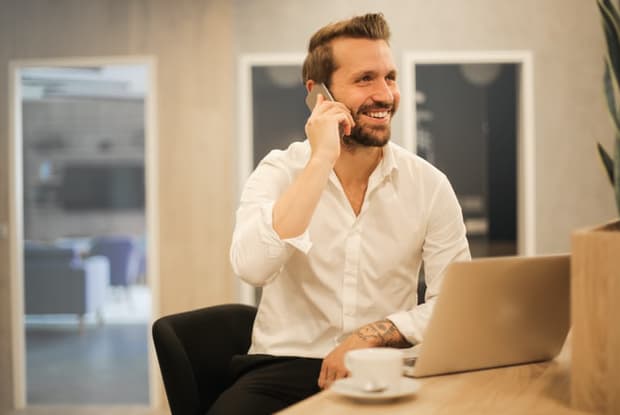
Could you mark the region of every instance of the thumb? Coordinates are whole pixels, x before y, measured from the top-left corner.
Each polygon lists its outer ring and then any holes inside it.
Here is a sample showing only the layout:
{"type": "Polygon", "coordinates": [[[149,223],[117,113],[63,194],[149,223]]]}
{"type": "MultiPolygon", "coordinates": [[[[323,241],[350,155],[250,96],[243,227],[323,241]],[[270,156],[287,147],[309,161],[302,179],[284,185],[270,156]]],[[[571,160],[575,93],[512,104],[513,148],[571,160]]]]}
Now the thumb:
{"type": "Polygon", "coordinates": [[[321,103],[325,101],[325,97],[323,95],[319,93],[318,95],[317,93],[317,97],[314,108],[316,109],[321,103]]]}

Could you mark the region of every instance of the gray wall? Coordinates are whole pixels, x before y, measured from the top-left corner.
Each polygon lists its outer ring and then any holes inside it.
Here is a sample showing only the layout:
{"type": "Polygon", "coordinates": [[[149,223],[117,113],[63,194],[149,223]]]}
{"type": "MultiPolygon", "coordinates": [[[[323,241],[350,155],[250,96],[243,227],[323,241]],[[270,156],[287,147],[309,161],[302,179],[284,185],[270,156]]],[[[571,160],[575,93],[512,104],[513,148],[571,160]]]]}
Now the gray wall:
{"type": "MultiPolygon", "coordinates": [[[[408,0],[373,1],[317,0],[312,2],[265,0],[251,2],[236,0],[233,12],[237,28],[235,41],[238,53],[304,52],[310,35],[322,24],[361,13],[382,10],[391,25],[393,51],[397,64],[401,65],[404,51],[532,50],[534,58],[535,164],[536,204],[536,251],[540,253],[568,251],[570,242],[569,235],[573,229],[599,223],[616,217],[611,189],[601,168],[595,150],[595,141],[600,140],[611,149],[612,131],[601,91],[603,40],[595,1],[573,0],[444,0],[440,1],[408,0]]],[[[402,115],[394,119],[394,140],[398,142],[402,133],[402,115]]]]}

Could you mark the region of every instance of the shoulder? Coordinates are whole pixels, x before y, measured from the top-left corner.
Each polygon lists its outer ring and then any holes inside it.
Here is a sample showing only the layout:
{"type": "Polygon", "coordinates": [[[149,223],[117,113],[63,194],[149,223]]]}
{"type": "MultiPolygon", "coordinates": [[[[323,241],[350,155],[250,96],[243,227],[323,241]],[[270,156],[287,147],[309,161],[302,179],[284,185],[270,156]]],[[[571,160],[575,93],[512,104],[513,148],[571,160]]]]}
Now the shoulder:
{"type": "Polygon", "coordinates": [[[258,165],[268,164],[287,169],[288,170],[295,170],[303,168],[307,163],[310,156],[310,147],[307,140],[302,142],[298,141],[291,143],[288,148],[281,150],[278,149],[270,151],[258,165]]]}
{"type": "Polygon", "coordinates": [[[289,185],[297,174],[304,168],[310,153],[308,144],[303,142],[293,142],[287,149],[281,150],[272,150],[263,158],[245,182],[242,200],[249,199],[258,195],[263,195],[267,194],[271,197],[275,197],[289,185]]]}

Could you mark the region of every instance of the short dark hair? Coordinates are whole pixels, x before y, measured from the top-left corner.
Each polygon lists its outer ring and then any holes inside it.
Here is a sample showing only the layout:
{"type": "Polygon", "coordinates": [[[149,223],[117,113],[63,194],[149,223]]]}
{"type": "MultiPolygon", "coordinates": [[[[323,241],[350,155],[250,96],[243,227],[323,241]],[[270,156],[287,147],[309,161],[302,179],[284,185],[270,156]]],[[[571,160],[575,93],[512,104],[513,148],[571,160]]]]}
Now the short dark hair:
{"type": "Polygon", "coordinates": [[[387,22],[382,13],[369,13],[369,14],[358,16],[345,20],[330,24],[318,30],[311,38],[309,43],[308,52],[303,65],[302,72],[302,76],[304,83],[311,79],[318,83],[323,82],[329,86],[331,76],[337,68],[333,56],[331,45],[331,41],[336,38],[342,37],[357,38],[363,38],[375,40],[383,40],[389,43],[390,31],[387,22]]]}

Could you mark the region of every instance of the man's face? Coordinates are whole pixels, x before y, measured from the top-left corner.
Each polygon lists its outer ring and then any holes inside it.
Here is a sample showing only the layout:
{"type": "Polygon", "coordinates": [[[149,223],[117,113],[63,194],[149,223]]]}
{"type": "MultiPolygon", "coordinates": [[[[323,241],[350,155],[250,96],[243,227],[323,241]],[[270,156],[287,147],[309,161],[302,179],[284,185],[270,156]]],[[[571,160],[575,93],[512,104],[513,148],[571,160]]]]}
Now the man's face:
{"type": "Polygon", "coordinates": [[[348,140],[366,146],[383,146],[389,141],[391,132],[391,121],[400,101],[400,94],[396,80],[396,69],[389,46],[384,40],[378,40],[347,38],[337,38],[332,41],[332,49],[335,62],[337,68],[332,75],[330,89],[335,99],[348,107],[352,113],[356,124],[348,140]]]}

